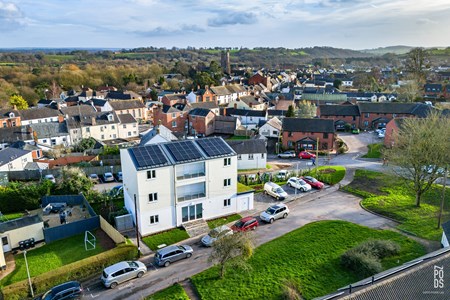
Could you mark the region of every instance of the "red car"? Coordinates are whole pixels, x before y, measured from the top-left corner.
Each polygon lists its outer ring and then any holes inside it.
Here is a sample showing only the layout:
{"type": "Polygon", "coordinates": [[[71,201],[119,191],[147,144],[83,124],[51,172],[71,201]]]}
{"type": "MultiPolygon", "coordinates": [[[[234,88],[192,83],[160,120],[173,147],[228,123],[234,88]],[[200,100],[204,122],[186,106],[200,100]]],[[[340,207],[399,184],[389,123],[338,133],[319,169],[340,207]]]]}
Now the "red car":
{"type": "Polygon", "coordinates": [[[324,186],[324,184],[313,177],[309,176],[303,176],[302,179],[307,183],[311,185],[311,187],[318,189],[322,189],[324,186]]]}
{"type": "Polygon", "coordinates": [[[302,159],[307,159],[316,158],[316,155],[306,151],[301,151],[299,154],[299,158],[302,159]]]}
{"type": "Polygon", "coordinates": [[[231,228],[233,231],[238,232],[242,232],[250,230],[254,230],[259,224],[257,220],[253,217],[248,216],[250,217],[245,217],[235,223],[231,228]]]}

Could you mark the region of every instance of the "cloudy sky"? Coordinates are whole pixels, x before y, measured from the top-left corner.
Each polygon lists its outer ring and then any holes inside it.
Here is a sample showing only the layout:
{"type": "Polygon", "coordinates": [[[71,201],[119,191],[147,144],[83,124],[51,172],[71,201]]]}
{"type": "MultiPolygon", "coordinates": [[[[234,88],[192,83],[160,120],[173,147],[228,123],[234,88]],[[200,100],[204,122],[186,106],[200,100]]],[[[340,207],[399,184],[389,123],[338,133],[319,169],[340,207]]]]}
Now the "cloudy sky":
{"type": "Polygon", "coordinates": [[[248,1],[240,0],[221,1],[203,0],[9,0],[0,0],[0,48],[23,47],[84,47],[93,48],[178,47],[270,47],[298,48],[316,46],[329,46],[342,48],[363,49],[397,45],[429,47],[434,46],[450,46],[450,0],[300,0],[292,1],[252,0],[248,1]]]}

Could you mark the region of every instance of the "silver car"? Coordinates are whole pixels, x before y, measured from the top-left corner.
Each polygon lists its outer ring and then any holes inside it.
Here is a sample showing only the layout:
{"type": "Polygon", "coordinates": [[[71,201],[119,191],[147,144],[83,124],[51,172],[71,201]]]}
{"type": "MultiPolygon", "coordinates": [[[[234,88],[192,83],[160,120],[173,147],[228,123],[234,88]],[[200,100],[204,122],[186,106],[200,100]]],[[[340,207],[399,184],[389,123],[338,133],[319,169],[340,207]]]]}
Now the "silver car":
{"type": "Polygon", "coordinates": [[[163,266],[167,267],[168,266],[172,263],[182,259],[189,258],[193,255],[193,250],[190,246],[186,245],[176,246],[178,245],[172,245],[163,248],[156,251],[156,253],[154,257],[155,264],[159,266],[163,266]]]}
{"type": "Polygon", "coordinates": [[[201,239],[202,244],[207,247],[212,246],[212,245],[216,240],[221,238],[225,236],[233,234],[233,230],[227,226],[226,225],[222,225],[222,226],[217,227],[210,231],[210,233],[205,236],[201,239]]]}
{"type": "Polygon", "coordinates": [[[260,218],[264,221],[269,223],[273,223],[275,219],[285,218],[287,217],[289,213],[289,209],[288,208],[285,204],[281,203],[270,207],[265,211],[260,214],[260,218]]]}
{"type": "Polygon", "coordinates": [[[296,155],[295,151],[285,151],[287,152],[280,153],[278,154],[278,158],[295,158],[296,156],[296,155]]]}
{"type": "Polygon", "coordinates": [[[147,272],[147,268],[142,262],[138,261],[122,261],[106,268],[103,270],[101,278],[100,278],[106,288],[115,288],[119,284],[134,278],[140,278],[147,272]]]}

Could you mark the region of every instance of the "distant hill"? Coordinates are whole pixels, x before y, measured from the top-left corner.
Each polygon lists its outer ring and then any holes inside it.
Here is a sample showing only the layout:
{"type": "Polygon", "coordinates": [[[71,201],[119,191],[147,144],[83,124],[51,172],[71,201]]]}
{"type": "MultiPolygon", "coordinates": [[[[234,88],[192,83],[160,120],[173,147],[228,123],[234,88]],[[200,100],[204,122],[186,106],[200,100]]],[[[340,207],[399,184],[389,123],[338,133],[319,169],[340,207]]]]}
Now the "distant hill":
{"type": "Polygon", "coordinates": [[[370,49],[360,50],[360,52],[361,52],[374,55],[383,55],[389,53],[395,54],[399,55],[408,53],[408,52],[415,47],[400,45],[399,45],[397,46],[381,47],[374,49],[370,49]]]}

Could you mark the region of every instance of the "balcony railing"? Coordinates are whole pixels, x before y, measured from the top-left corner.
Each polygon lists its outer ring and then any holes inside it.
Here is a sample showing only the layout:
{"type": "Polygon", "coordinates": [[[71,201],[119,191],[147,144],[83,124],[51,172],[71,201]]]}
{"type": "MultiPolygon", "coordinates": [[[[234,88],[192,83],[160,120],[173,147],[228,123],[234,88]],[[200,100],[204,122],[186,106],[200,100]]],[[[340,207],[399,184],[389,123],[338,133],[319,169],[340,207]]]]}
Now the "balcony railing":
{"type": "Polygon", "coordinates": [[[194,194],[188,195],[186,195],[178,197],[177,198],[178,201],[184,201],[196,199],[205,197],[207,195],[203,192],[194,194]]]}
{"type": "Polygon", "coordinates": [[[205,172],[203,171],[195,173],[184,174],[180,176],[177,176],[177,180],[189,179],[199,177],[205,176],[205,172]]]}

